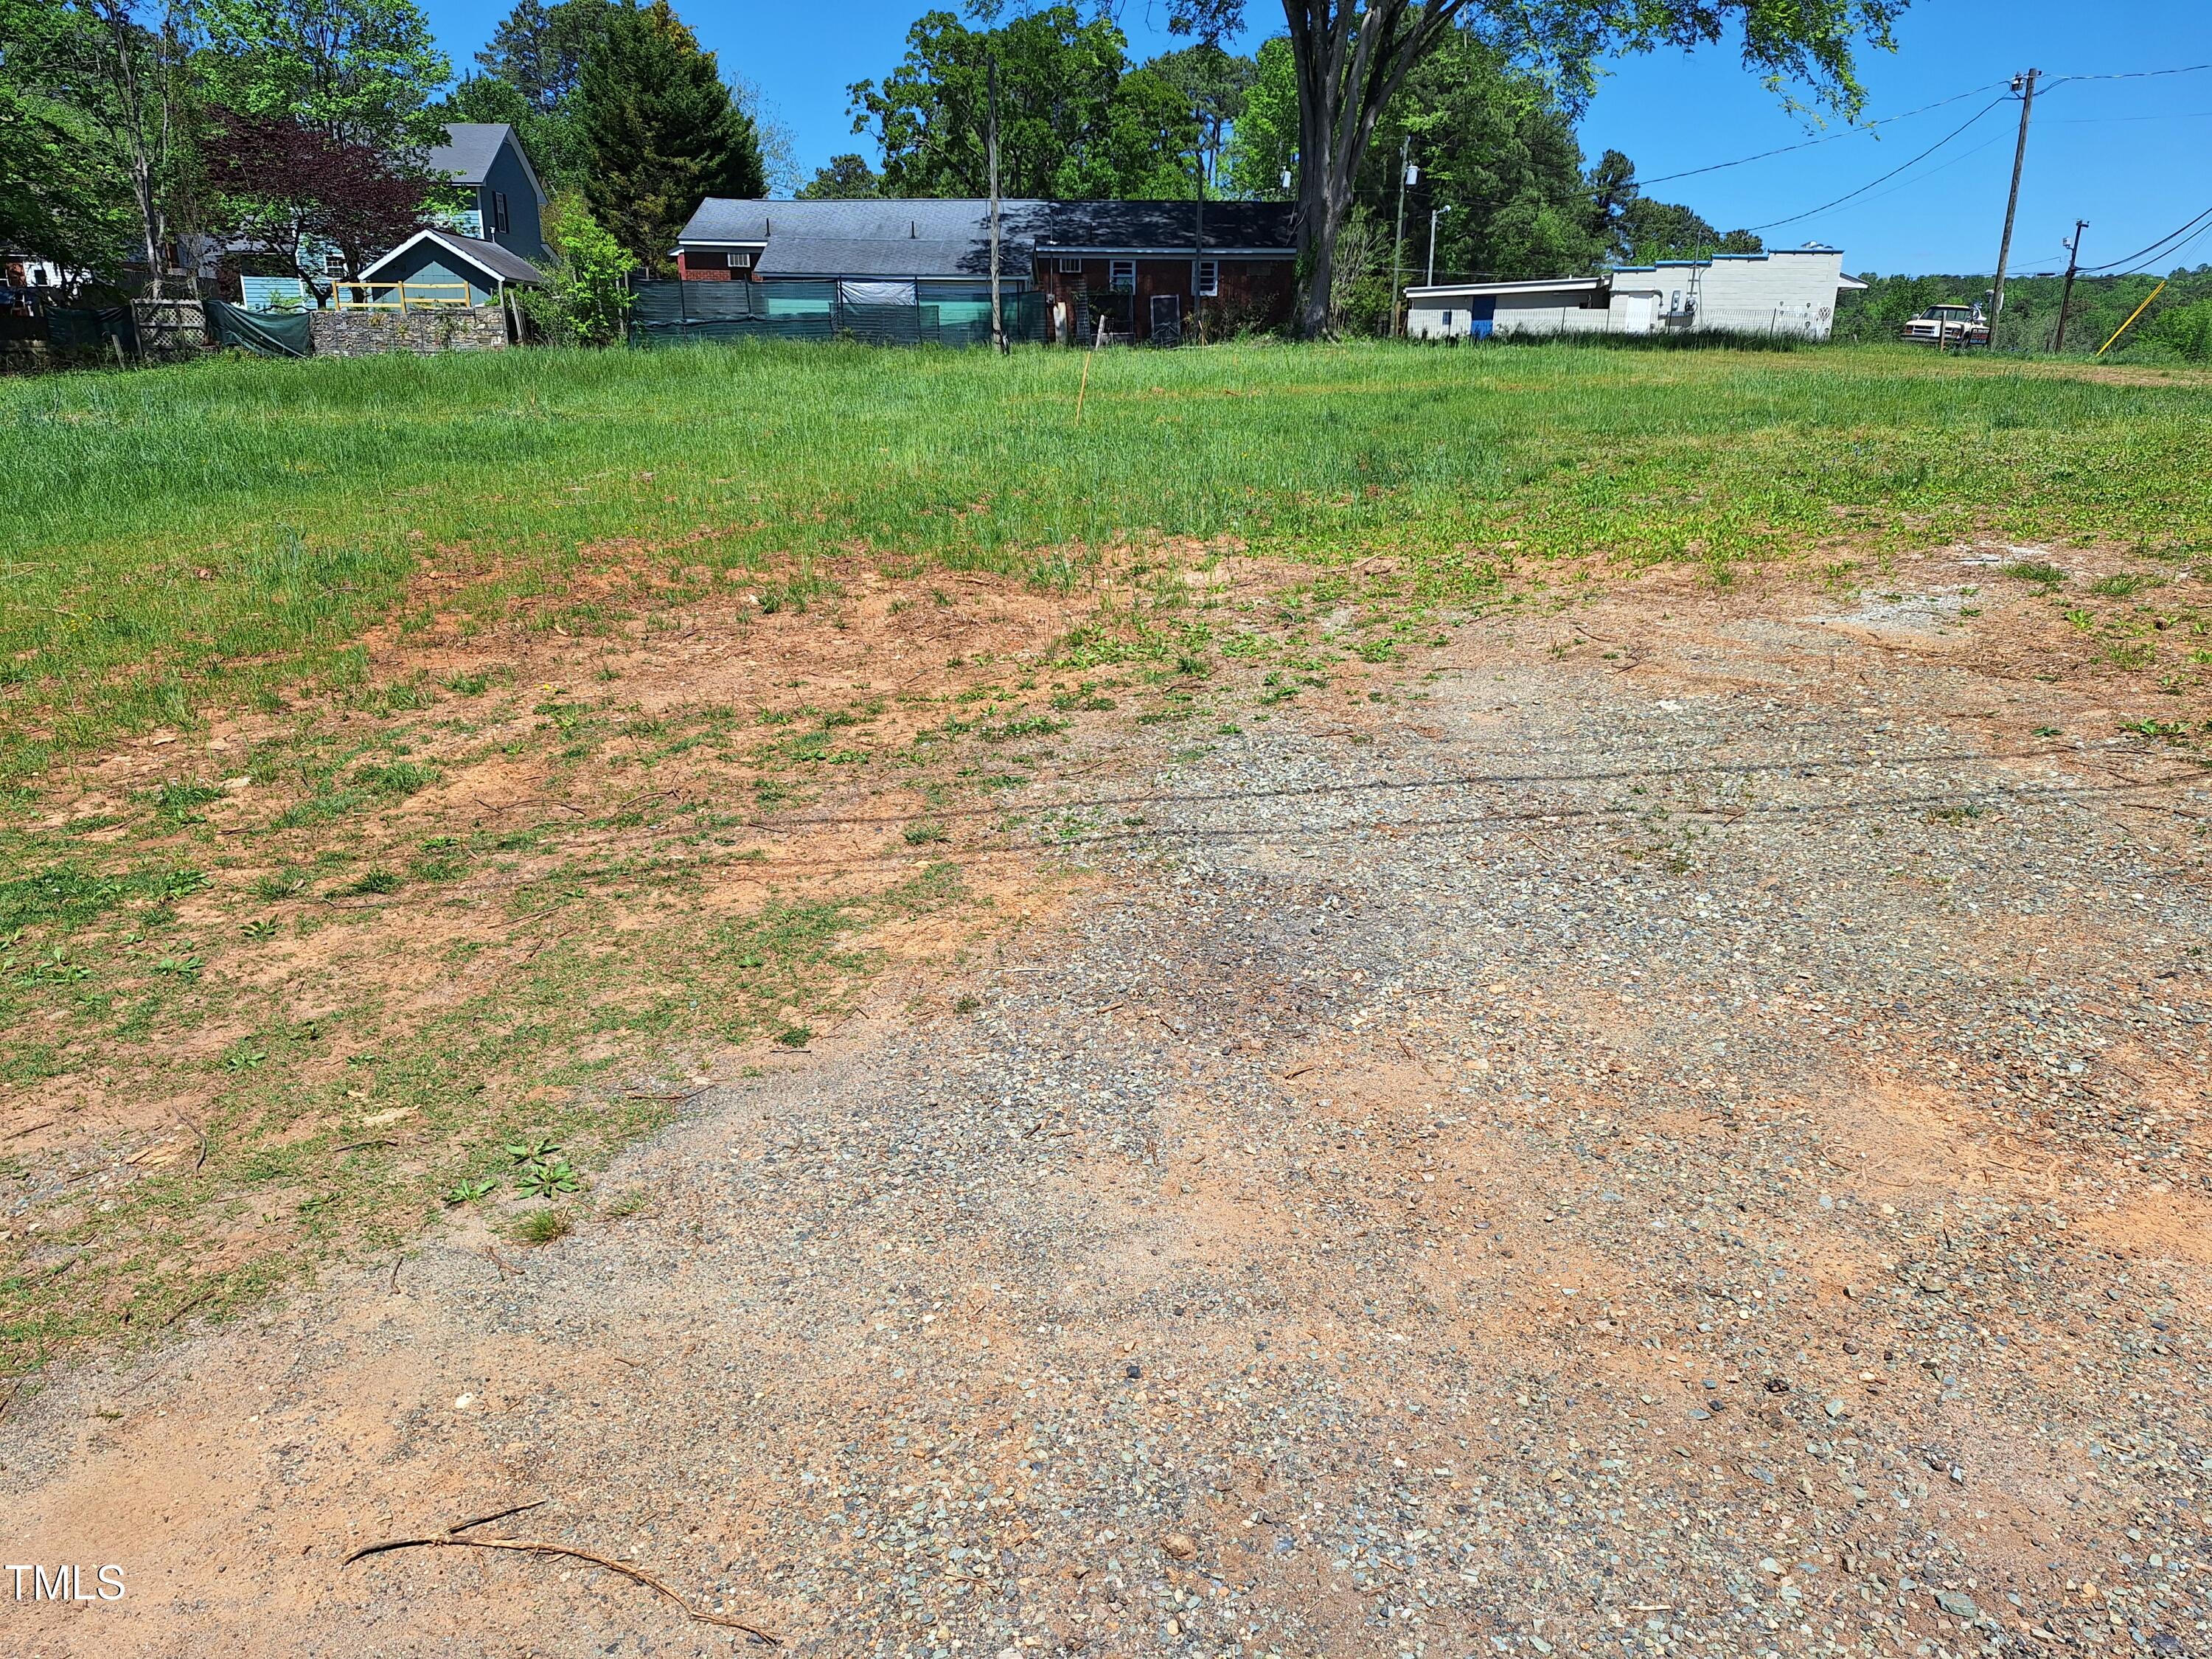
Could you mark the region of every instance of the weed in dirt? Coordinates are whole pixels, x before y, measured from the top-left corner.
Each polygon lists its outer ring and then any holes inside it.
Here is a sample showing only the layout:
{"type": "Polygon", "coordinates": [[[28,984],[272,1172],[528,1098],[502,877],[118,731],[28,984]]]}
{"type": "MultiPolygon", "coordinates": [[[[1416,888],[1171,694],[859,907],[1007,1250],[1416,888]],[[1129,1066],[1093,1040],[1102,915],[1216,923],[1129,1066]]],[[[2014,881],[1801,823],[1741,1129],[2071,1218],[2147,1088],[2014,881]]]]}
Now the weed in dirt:
{"type": "Polygon", "coordinates": [[[2099,579],[2088,584],[2087,591],[2093,595],[2108,598],[2126,598],[2162,584],[2162,578],[2142,573],[2116,573],[2099,579]]]}
{"type": "Polygon", "coordinates": [[[2068,573],[2062,568],[2050,562],[2032,560],[2010,562],[2001,567],[2001,574],[2050,590],[2063,586],[2069,580],[2068,573]]]}
{"type": "Polygon", "coordinates": [[[923,821],[908,825],[902,833],[902,838],[908,846],[922,846],[942,842],[949,838],[949,830],[942,823],[923,821]]]}
{"type": "Polygon", "coordinates": [[[599,1205],[597,1212],[602,1219],[620,1220],[630,1218],[646,1212],[652,1206],[652,1194],[645,1188],[633,1185],[611,1195],[599,1205]]]}
{"type": "Polygon", "coordinates": [[[564,1158],[535,1159],[523,1165],[514,1180],[515,1190],[524,1197],[547,1198],[578,1191],[581,1182],[572,1166],[564,1158]]]}
{"type": "Polygon", "coordinates": [[[574,1229],[574,1219],[565,1208],[554,1206],[529,1211],[514,1222],[509,1234],[516,1243],[535,1246],[549,1245],[568,1235],[574,1229]]]}
{"type": "Polygon", "coordinates": [[[162,784],[149,796],[157,815],[174,826],[202,823],[206,820],[198,808],[222,798],[224,793],[221,788],[200,783],[169,781],[162,784]]]}

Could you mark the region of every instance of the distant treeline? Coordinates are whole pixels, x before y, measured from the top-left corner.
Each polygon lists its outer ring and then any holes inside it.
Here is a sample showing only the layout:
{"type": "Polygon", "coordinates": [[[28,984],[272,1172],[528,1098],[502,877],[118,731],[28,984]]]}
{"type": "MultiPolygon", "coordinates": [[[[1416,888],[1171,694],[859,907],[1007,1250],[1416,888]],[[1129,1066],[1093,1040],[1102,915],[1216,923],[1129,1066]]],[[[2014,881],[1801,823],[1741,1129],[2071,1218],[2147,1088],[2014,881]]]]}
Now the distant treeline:
{"type": "MultiPolygon", "coordinates": [[[[2062,276],[2008,277],[2004,307],[1994,344],[2000,350],[2094,354],[2159,285],[2158,276],[2139,275],[2076,278],[2063,347],[2054,340],[2063,283],[2062,276]]],[[[2172,272],[2165,289],[2109,355],[2138,361],[2212,362],[2212,264],[2172,272]]],[[[1904,322],[1932,304],[1984,301],[1990,288],[1990,276],[1881,276],[1862,272],[1868,289],[1840,296],[1835,332],[1841,340],[1894,337],[1904,322]]]]}

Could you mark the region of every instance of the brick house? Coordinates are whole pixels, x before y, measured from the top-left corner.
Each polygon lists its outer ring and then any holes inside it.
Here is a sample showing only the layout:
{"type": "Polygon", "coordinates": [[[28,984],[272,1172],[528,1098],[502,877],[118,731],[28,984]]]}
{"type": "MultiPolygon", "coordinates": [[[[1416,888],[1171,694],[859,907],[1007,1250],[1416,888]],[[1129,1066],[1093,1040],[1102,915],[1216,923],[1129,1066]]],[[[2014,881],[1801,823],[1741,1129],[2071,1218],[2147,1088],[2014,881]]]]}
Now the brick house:
{"type": "MultiPolygon", "coordinates": [[[[1279,203],[1164,201],[1056,202],[1014,198],[1000,202],[1001,295],[1042,307],[1048,337],[1061,344],[1092,343],[1102,323],[1109,340],[1171,344],[1191,336],[1195,317],[1207,336],[1281,325],[1291,314],[1295,263],[1291,206],[1279,203]]],[[[935,306],[947,314],[988,306],[989,203],[981,199],[775,201],[707,198],[686,224],[673,249],[680,281],[790,284],[793,305],[811,304],[827,284],[849,304],[935,306]]]]}
{"type": "Polygon", "coordinates": [[[1296,250],[1292,206],[1280,202],[1102,201],[1051,204],[1033,251],[1036,286],[1048,295],[1055,317],[1064,309],[1077,341],[1094,339],[1102,321],[1109,338],[1163,343],[1193,335],[1220,338],[1242,328],[1274,328],[1289,319],[1294,296],[1296,250]]]}

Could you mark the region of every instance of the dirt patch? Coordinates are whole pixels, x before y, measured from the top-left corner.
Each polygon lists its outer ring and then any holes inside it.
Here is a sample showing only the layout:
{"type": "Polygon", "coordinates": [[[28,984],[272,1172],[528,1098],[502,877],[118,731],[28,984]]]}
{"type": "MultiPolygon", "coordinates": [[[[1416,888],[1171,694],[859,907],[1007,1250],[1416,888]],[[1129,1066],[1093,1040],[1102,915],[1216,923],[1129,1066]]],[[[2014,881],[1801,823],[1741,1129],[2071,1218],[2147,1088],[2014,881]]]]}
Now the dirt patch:
{"type": "MultiPolygon", "coordinates": [[[[1166,678],[1133,696],[1126,664],[1077,668],[1056,694],[1050,676],[981,724],[1096,720],[1024,738],[958,736],[952,775],[1020,770],[1021,787],[933,797],[939,773],[900,769],[870,802],[819,792],[736,843],[795,860],[808,834],[848,860],[912,814],[975,835],[1033,927],[963,935],[951,908],[881,915],[869,937],[910,928],[916,961],[964,936],[951,971],[893,965],[803,1049],[747,1051],[759,1072],[684,1103],[666,1131],[617,1158],[574,1231],[541,1251],[472,1209],[404,1257],[188,1336],[137,1369],[58,1369],[12,1411],[24,1457],[9,1466],[27,1548],[94,1560],[102,1513],[146,1505],[131,1570],[148,1588],[101,1623],[39,1628],[58,1650],[338,1652],[508,1641],[520,1620],[621,1650],[708,1650],[646,1591],[548,1563],[436,1559],[340,1566],[357,1544],[545,1498],[512,1525],[606,1551],[819,1653],[1475,1650],[1492,1635],[1595,1652],[1624,1632],[1726,1652],[2194,1628],[2193,1592],[2114,1571],[2111,1539],[2165,1561],[2195,1547],[2169,1473],[2200,1434],[2197,855],[2126,829],[2117,801],[2189,799],[2186,780],[2121,795],[2100,770],[2172,752],[2137,732],[2033,741],[2107,707],[2064,680],[2018,684],[1819,622],[1802,590],[1634,592],[1461,629],[1412,674],[1383,660],[1304,667],[1322,650],[1310,633],[1206,686],[1157,656],[1166,678]],[[1048,848],[1068,862],[1064,910],[1033,894],[1048,848]],[[1048,696],[1113,697],[1114,709],[1052,708],[1048,696]]],[[[645,959],[674,921],[627,896],[603,942],[645,959]]],[[[568,831],[598,858],[630,857],[665,833],[599,821],[568,831]]],[[[1294,602],[1350,649],[1377,633],[1365,605],[1294,602]]],[[[507,891],[526,914],[576,879],[577,860],[507,891]]]]}

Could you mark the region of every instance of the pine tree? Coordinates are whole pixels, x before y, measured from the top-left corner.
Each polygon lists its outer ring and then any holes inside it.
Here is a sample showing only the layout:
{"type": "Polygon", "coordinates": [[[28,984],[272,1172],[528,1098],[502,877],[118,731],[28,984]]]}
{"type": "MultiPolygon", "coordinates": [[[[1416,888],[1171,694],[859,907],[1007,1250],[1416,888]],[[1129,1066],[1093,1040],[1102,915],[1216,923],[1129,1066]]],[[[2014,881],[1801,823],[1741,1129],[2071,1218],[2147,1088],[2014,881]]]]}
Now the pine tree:
{"type": "Polygon", "coordinates": [[[641,6],[632,1],[610,9],[603,33],[584,62],[578,88],[580,125],[591,161],[584,186],[592,214],[647,270],[665,272],[672,240],[704,197],[758,198],[767,191],[757,131],[721,80],[714,55],[705,52],[665,0],[641,6]]]}

